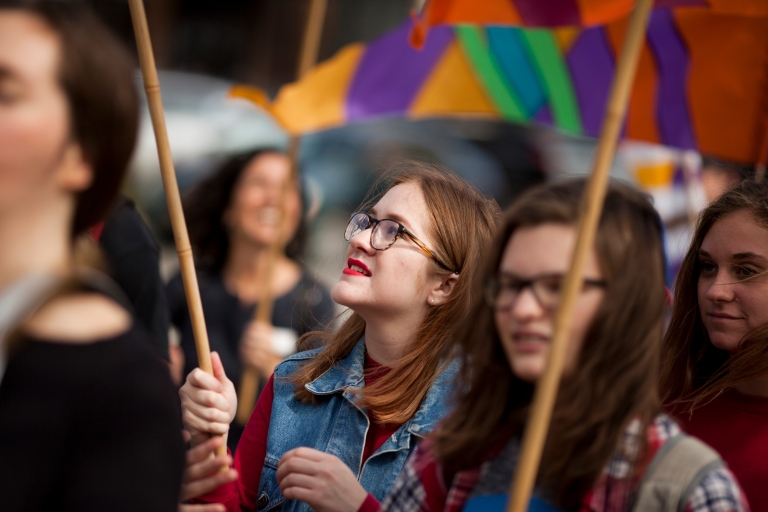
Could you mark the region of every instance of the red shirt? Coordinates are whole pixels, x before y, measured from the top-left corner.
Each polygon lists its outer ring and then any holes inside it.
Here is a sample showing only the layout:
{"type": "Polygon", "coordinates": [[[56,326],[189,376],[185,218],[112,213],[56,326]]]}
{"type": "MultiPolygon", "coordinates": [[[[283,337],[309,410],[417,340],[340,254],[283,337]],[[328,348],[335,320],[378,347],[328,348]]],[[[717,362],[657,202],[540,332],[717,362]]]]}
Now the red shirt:
{"type": "MultiPolygon", "coordinates": [[[[204,503],[220,503],[225,505],[227,512],[239,512],[243,510],[256,510],[256,503],[261,475],[266,455],[267,440],[274,396],[273,376],[263,390],[241,437],[234,458],[234,466],[239,475],[238,480],[222,486],[194,501],[204,503]]],[[[365,462],[401,425],[378,423],[374,416],[366,437],[362,461],[365,462]]],[[[370,386],[390,370],[372,359],[366,354],[365,359],[365,385],[370,386]]],[[[378,509],[378,503],[370,493],[360,509],[360,512],[378,509]]]]}
{"type": "Polygon", "coordinates": [[[708,404],[695,410],[692,415],[680,414],[675,418],[687,433],[699,438],[719,452],[739,481],[754,512],[768,512],[768,398],[742,394],[734,390],[729,390],[708,404]]]}

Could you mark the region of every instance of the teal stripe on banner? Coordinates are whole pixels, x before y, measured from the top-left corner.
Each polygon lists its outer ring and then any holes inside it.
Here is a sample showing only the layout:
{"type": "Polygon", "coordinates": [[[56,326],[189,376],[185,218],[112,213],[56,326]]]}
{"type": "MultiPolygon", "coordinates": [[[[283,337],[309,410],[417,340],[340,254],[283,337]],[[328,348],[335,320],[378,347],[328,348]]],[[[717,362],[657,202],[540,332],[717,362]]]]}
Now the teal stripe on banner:
{"type": "Polygon", "coordinates": [[[498,63],[505,76],[519,96],[528,117],[532,117],[546,103],[546,94],[533,63],[531,61],[520,29],[515,27],[488,27],[486,31],[491,51],[498,63]]]}
{"type": "Polygon", "coordinates": [[[552,115],[556,126],[565,131],[577,134],[582,133],[582,126],[578,104],[569,71],[551,31],[544,29],[522,29],[521,33],[527,44],[534,63],[540,76],[547,94],[552,115]]]}
{"type": "Polygon", "coordinates": [[[490,51],[484,37],[483,31],[479,27],[468,25],[458,25],[453,28],[461,47],[488,96],[504,120],[516,122],[526,121],[528,117],[525,112],[525,108],[521,101],[504,75],[498,63],[490,51]]]}

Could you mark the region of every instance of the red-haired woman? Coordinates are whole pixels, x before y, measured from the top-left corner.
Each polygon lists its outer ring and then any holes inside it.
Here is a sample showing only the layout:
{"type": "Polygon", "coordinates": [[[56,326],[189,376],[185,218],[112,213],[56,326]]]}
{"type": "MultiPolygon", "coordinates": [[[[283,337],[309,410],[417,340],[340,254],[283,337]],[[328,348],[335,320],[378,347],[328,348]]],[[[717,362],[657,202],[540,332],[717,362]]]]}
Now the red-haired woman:
{"type": "Polygon", "coordinates": [[[0,387],[0,488],[2,511],[90,510],[95,511],[171,511],[177,508],[184,458],[178,400],[166,366],[148,349],[143,333],[132,325],[131,317],[101,284],[81,278],[75,267],[75,238],[101,219],[114,202],[134,145],[138,121],[138,99],[134,88],[132,60],[105,27],[84,8],[64,1],[8,2],[0,4],[0,250],[0,349],[7,362],[0,387]]]}
{"type": "MultiPolygon", "coordinates": [[[[563,377],[549,431],[530,510],[555,510],[613,512],[636,510],[747,511],[736,482],[711,449],[681,434],[678,426],[663,413],[657,391],[659,350],[665,306],[664,270],[660,226],[656,213],[643,194],[615,183],[609,187],[595,243],[585,262],[583,287],[577,299],[563,377]],[[670,472],[680,479],[665,479],[670,472]]],[[[477,286],[485,286],[485,303],[480,300],[457,337],[463,357],[463,387],[455,410],[409,460],[384,505],[385,510],[458,511],[463,510],[503,511],[510,482],[516,470],[522,432],[528,416],[534,386],[543,372],[554,330],[554,316],[576,238],[575,223],[585,182],[581,180],[551,184],[527,192],[509,210],[477,286]]]]}
{"type": "Polygon", "coordinates": [[[673,311],[663,350],[662,397],[687,432],[700,438],[719,451],[744,488],[753,510],[768,511],[768,465],[768,309],[768,184],[746,181],[720,196],[701,213],[691,246],[684,260],[677,278],[673,311]]]}
{"type": "MultiPolygon", "coordinates": [[[[450,409],[456,363],[446,353],[456,325],[467,313],[473,276],[492,237],[499,207],[453,173],[427,164],[407,163],[396,173],[384,192],[352,215],[344,236],[350,243],[345,267],[332,292],[333,300],[353,311],[336,332],[313,333],[325,339],[325,347],[292,356],[278,366],[250,419],[236,453],[237,482],[222,487],[202,500],[222,502],[231,511],[244,509],[321,510],[376,508],[394,482],[407,457],[450,409]]],[[[184,423],[196,445],[212,434],[225,435],[237,404],[231,385],[214,355],[215,378],[195,369],[181,390],[184,423]]],[[[189,467],[188,475],[204,475],[226,460],[219,457],[189,467]]]]}

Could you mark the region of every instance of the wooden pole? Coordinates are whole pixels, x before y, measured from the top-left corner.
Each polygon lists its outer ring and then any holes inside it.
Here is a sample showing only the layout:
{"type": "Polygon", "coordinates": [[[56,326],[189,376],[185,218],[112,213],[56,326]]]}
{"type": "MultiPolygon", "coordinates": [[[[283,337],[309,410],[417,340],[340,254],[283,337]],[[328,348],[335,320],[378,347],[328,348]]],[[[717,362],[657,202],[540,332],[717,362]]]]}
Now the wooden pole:
{"type": "MultiPolygon", "coordinates": [[[[283,249],[285,235],[284,230],[284,218],[286,199],[298,175],[299,151],[300,145],[298,135],[290,139],[288,154],[291,164],[291,171],[282,189],[280,204],[281,217],[277,235],[270,247],[265,267],[264,277],[260,289],[261,293],[258,305],[255,312],[254,320],[258,322],[271,323],[274,300],[272,292],[272,279],[276,263],[283,249]]],[[[305,75],[317,62],[327,6],[327,0],[312,0],[303,38],[297,73],[299,79],[305,75]]],[[[255,405],[257,390],[259,386],[259,375],[257,370],[247,364],[243,370],[239,387],[236,421],[241,425],[246,424],[255,405]]]]}
{"type": "Polygon", "coordinates": [[[638,0],[627,33],[624,46],[612,89],[590,179],[582,201],[577,239],[569,271],[565,279],[562,297],[555,318],[555,333],[551,343],[548,361],[543,375],[537,384],[530,415],[524,433],[520,458],[511,486],[507,512],[527,512],[537,474],[561,377],[577,297],[582,289],[585,258],[593,246],[607,187],[609,174],[622,124],[625,116],[629,96],[645,35],[653,0],[638,0]]]}
{"type": "Polygon", "coordinates": [[[302,46],[297,71],[297,77],[300,79],[317,63],[327,7],[327,0],[311,0],[310,9],[303,37],[302,46]]]}
{"type": "MultiPolygon", "coordinates": [[[[213,374],[209,343],[190,242],[187,230],[167,132],[158,77],[144,7],[142,0],[129,0],[129,4],[148,104],[156,140],[162,178],[186,296],[192,325],[198,359],[200,368],[209,374],[213,374]]],[[[221,454],[226,453],[226,446],[221,446],[217,453],[221,454]]]]}
{"type": "MultiPolygon", "coordinates": [[[[285,206],[287,202],[287,198],[296,181],[298,174],[298,165],[299,141],[298,137],[292,137],[289,142],[288,155],[291,167],[290,173],[281,190],[280,207],[280,217],[276,236],[269,248],[263,275],[264,279],[261,284],[259,301],[254,316],[255,321],[265,323],[271,323],[274,303],[272,280],[277,262],[284,249],[284,244],[287,238],[285,218],[285,206]]],[[[241,378],[238,399],[238,407],[235,420],[241,425],[245,425],[250,417],[256,401],[260,377],[257,370],[251,366],[245,365],[241,378]]]]}

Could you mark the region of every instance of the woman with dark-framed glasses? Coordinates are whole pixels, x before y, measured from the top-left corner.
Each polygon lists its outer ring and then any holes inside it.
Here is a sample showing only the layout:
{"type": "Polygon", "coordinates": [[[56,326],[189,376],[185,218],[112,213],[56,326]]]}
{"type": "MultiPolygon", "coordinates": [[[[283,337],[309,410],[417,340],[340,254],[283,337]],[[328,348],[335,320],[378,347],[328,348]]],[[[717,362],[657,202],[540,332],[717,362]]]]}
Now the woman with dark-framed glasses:
{"type": "MultiPolygon", "coordinates": [[[[736,481],[713,450],[681,434],[679,427],[663,413],[658,394],[659,352],[666,299],[660,221],[643,193],[614,183],[609,187],[595,243],[585,262],[583,287],[577,297],[563,376],[529,510],[606,512],[679,510],[692,511],[748,511],[736,481]]],[[[462,356],[461,386],[456,408],[410,458],[382,507],[387,510],[503,511],[506,502],[535,385],[543,373],[554,328],[554,318],[576,237],[575,225],[585,184],[584,179],[544,185],[523,195],[508,212],[475,286],[484,290],[457,334],[462,356]]]]}
{"type": "MultiPolygon", "coordinates": [[[[344,268],[331,293],[334,300],[352,312],[335,332],[317,332],[306,335],[322,339],[324,348],[293,355],[279,365],[260,398],[238,446],[234,466],[240,476],[200,499],[224,504],[227,510],[365,510],[378,508],[410,453],[450,409],[456,367],[450,348],[455,326],[468,312],[474,275],[490,242],[500,211],[495,203],[447,169],[411,161],[394,170],[386,189],[353,214],[343,236],[349,241],[344,268]]],[[[195,369],[181,390],[184,424],[195,440],[207,433],[225,435],[236,408],[233,387],[214,358],[215,378],[195,369]]],[[[186,486],[196,485],[227,461],[223,456],[189,463],[186,486]]]]}

